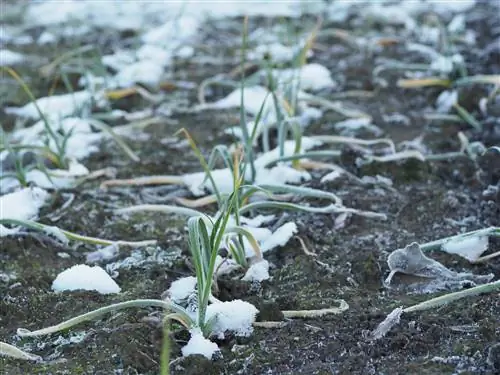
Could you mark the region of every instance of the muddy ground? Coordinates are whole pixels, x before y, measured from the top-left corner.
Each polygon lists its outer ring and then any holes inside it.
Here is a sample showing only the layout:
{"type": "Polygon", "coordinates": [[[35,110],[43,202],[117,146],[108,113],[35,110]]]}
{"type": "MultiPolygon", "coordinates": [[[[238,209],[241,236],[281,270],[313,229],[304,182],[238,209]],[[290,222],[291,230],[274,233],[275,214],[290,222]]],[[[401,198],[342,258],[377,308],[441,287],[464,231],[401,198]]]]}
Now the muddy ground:
{"type": "MultiPolygon", "coordinates": [[[[488,185],[500,185],[493,166],[481,168],[468,158],[434,162],[412,160],[357,167],[347,147],[339,163],[358,177],[379,175],[392,179],[393,187],[362,185],[346,178],[323,184],[318,181],[325,172],[316,172],[308,185],[337,193],[349,207],[387,213],[388,221],[353,216],[342,228],[334,229],[335,216],[281,212],[299,225],[299,235],[317,256],[305,255],[297,239],[268,254],[272,278],[258,286],[223,279],[220,284],[222,301],[240,298],[256,304],[262,319],[279,320],[279,311],[335,307],[339,298],[350,304],[346,313],[305,320],[291,320],[282,328],[271,329],[257,328],[248,339],[230,338],[220,343],[222,358],[211,362],[200,356],[181,359],[180,349],[190,337],[179,326],[172,334],[172,374],[494,374],[494,367],[486,362],[489,348],[500,341],[500,294],[496,293],[465,299],[437,309],[403,315],[402,320],[387,336],[373,343],[363,338],[396,307],[411,305],[431,297],[413,292],[406,279],[396,276],[392,289],[382,286],[388,271],[386,261],[388,253],[413,241],[424,242],[470,230],[500,225],[500,197],[482,194],[488,185]]],[[[126,311],[48,337],[21,340],[15,336],[16,328],[38,329],[112,303],[137,298],[158,298],[178,277],[190,275],[184,219],[156,214],[140,214],[125,218],[112,215],[112,209],[135,203],[168,202],[170,193],[190,195],[176,187],[118,188],[101,191],[97,180],[76,188],[54,192],[52,201],[43,209],[39,221],[91,236],[126,240],[159,239],[159,247],[137,250],[122,249],[115,262],[133,255],[145,261],[130,268],[122,267],[116,279],[123,291],[120,295],[106,296],[91,292],[52,293],[51,284],[58,272],[85,260],[85,254],[96,249],[88,244],[68,249],[45,238],[31,235],[1,238],[0,269],[13,277],[0,280],[0,338],[44,357],[47,361],[40,364],[0,358],[0,369],[3,374],[158,374],[162,333],[154,318],[161,316],[156,309],[126,311]],[[73,194],[75,200],[56,222],[48,218],[73,194]]],[[[435,153],[458,150],[457,132],[463,131],[469,139],[490,146],[500,144],[500,123],[497,117],[480,115],[476,99],[485,92],[482,86],[463,91],[463,104],[483,123],[483,130],[475,130],[465,123],[428,122],[421,114],[433,107],[441,88],[409,90],[397,88],[395,82],[402,72],[384,74],[389,86],[383,89],[371,78],[377,56],[415,63],[415,58],[399,43],[370,51],[357,51],[330,37],[318,38],[313,60],[327,66],[340,84],[336,92],[358,89],[375,91],[374,97],[342,100],[370,114],[386,136],[398,142],[424,135],[424,143],[435,153]],[[409,116],[410,124],[388,123],[383,114],[400,113],[409,116]]],[[[185,145],[168,141],[181,126],[189,129],[207,156],[213,145],[230,141],[223,133],[225,125],[238,123],[239,110],[174,113],[170,118],[144,130],[148,140],[126,139],[142,160],[138,164],[127,161],[113,143],[103,144],[101,151],[84,162],[90,170],[116,166],[119,177],[181,173],[200,170],[195,158],[185,145]]],[[[241,31],[241,18],[219,23],[208,22],[202,30],[199,47],[228,62],[222,66],[179,62],[172,77],[196,82],[237,67],[236,51],[241,31]]],[[[480,4],[466,14],[467,27],[479,33],[475,47],[458,46],[471,73],[500,74],[499,48],[491,49],[491,42],[500,37],[500,20],[491,4],[480,4]]],[[[476,266],[459,257],[433,251],[428,255],[454,270],[500,276],[500,259],[476,266]]],[[[398,37],[398,27],[370,24],[355,27],[349,20],[341,24],[324,21],[323,28],[340,27],[358,35],[398,37]]],[[[299,20],[250,19],[250,26],[281,24],[291,29],[310,30],[317,21],[310,16],[299,20]]],[[[38,96],[47,95],[51,82],[37,77],[38,64],[34,62],[22,71],[38,96]]],[[[306,134],[334,134],[332,124],[342,118],[330,112],[306,130],[306,134]]],[[[196,100],[196,90],[173,90],[166,100],[173,108],[180,101],[193,104],[196,100]]],[[[102,31],[99,43],[105,52],[117,39],[121,42],[134,35],[116,35],[102,31]]],[[[116,108],[139,109],[151,105],[136,96],[114,104],[116,108]]],[[[10,105],[25,104],[25,97],[11,85],[5,102],[10,105]]],[[[211,101],[222,97],[230,89],[216,88],[206,97],[211,101]]],[[[490,251],[500,251],[500,241],[491,239],[490,251]]],[[[56,55],[69,46],[63,42],[49,54],[56,55]]],[[[34,56],[42,52],[33,46],[23,46],[34,56]]],[[[38,34],[38,28],[27,32],[38,34]]]]}

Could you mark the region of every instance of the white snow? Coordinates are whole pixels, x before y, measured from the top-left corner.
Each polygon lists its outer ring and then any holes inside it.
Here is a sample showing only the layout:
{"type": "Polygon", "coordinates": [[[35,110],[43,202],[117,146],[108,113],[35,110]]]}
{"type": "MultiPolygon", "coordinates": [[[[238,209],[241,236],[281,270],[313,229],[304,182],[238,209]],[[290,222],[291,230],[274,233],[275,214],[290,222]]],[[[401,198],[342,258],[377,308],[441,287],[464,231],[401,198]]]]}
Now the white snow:
{"type": "MultiPolygon", "coordinates": [[[[297,183],[312,178],[308,172],[297,170],[289,166],[282,164],[277,165],[271,168],[264,168],[265,165],[279,157],[279,147],[266,153],[264,153],[255,159],[256,175],[255,184],[276,184],[297,183]]],[[[189,188],[193,195],[200,196],[205,194],[205,188],[213,193],[213,187],[211,181],[205,178],[205,172],[197,172],[188,174],[182,176],[183,183],[189,188]]],[[[226,168],[224,169],[217,169],[210,171],[217,186],[220,193],[231,193],[233,189],[233,178],[230,170],[226,168]]],[[[321,142],[304,136],[301,143],[301,152],[321,144],[321,142]]],[[[285,141],[284,148],[284,156],[289,156],[294,153],[295,145],[295,141],[285,141]]],[[[247,173],[251,174],[249,168],[247,173]]]]}
{"type": "Polygon", "coordinates": [[[462,239],[449,241],[442,245],[442,250],[450,254],[456,254],[472,262],[476,261],[488,248],[488,236],[472,236],[462,239]]]}
{"type": "Polygon", "coordinates": [[[183,59],[188,59],[192,57],[195,53],[194,47],[186,45],[178,49],[174,52],[174,56],[183,59]]]}
{"type": "Polygon", "coordinates": [[[279,227],[269,238],[262,242],[261,247],[261,251],[265,252],[275,248],[279,246],[284,246],[290,239],[298,230],[296,224],[293,222],[289,222],[279,227]]]}
{"type": "Polygon", "coordinates": [[[262,260],[250,266],[242,279],[246,281],[255,281],[259,282],[270,279],[269,270],[269,262],[266,260],[262,260]]]}
{"type": "MultiPolygon", "coordinates": [[[[256,167],[263,167],[266,165],[279,158],[280,150],[278,146],[277,148],[265,153],[260,154],[256,159],[255,162],[256,167]]],[[[301,153],[313,148],[321,145],[323,142],[311,138],[303,136],[301,142],[301,147],[299,151],[301,153]]],[[[289,140],[284,142],[284,156],[290,156],[294,154],[295,150],[295,141],[289,140]]],[[[276,182],[277,185],[280,182],[276,182]]]]}
{"type": "Polygon", "coordinates": [[[55,226],[47,226],[44,231],[44,233],[48,235],[53,237],[60,242],[65,245],[69,245],[69,240],[66,236],[61,230],[61,229],[55,226]]]}
{"type": "MultiPolygon", "coordinates": [[[[300,52],[300,49],[304,46],[300,45],[291,47],[292,46],[286,46],[278,42],[274,42],[267,44],[261,44],[257,46],[254,50],[248,53],[248,59],[253,60],[262,61],[268,55],[273,63],[284,63],[292,61],[296,55],[300,52]]],[[[307,58],[308,57],[312,56],[312,52],[310,49],[307,54],[307,58]]]]}
{"type": "Polygon", "coordinates": [[[57,37],[53,34],[47,31],[44,31],[39,37],[37,41],[39,45],[40,44],[43,45],[47,44],[51,44],[57,42],[57,37]]]}
{"type": "Polygon", "coordinates": [[[275,219],[275,215],[272,214],[268,215],[260,215],[260,214],[252,218],[248,218],[244,216],[241,216],[240,219],[242,223],[252,227],[259,227],[275,219]]]}
{"type": "Polygon", "coordinates": [[[312,91],[335,87],[336,83],[332,80],[330,71],[325,67],[316,63],[304,65],[300,70],[292,68],[293,69],[275,70],[274,73],[279,81],[283,85],[294,84],[299,83],[301,89],[306,90],[312,90],[312,91]]]}
{"type": "Polygon", "coordinates": [[[7,49],[2,48],[0,52],[0,66],[10,66],[18,64],[24,61],[25,57],[21,54],[17,52],[11,51],[7,49]]]}
{"type": "Polygon", "coordinates": [[[417,25],[415,20],[411,16],[408,9],[401,5],[383,5],[373,2],[369,5],[360,9],[360,14],[364,19],[366,21],[376,22],[391,25],[403,25],[406,29],[411,30],[415,29],[417,25]]]}
{"type": "Polygon", "coordinates": [[[322,177],[320,181],[322,183],[330,182],[335,180],[341,176],[342,174],[339,170],[335,170],[331,172],[330,172],[322,177]]]}
{"type": "MultiPolygon", "coordinates": [[[[328,88],[335,87],[336,83],[332,80],[330,72],[327,68],[319,64],[307,64],[299,69],[274,69],[273,74],[278,83],[279,90],[276,94],[281,102],[281,96],[280,91],[284,90],[288,87],[299,87],[304,90],[318,90],[328,88]]],[[[260,123],[267,124],[277,123],[277,116],[274,101],[269,90],[261,86],[251,86],[243,88],[244,103],[245,111],[255,116],[258,114],[263,107],[260,123]]],[[[241,89],[239,88],[232,92],[226,97],[208,105],[208,107],[215,108],[232,108],[241,106],[241,89]]],[[[320,112],[314,110],[307,114],[315,118],[320,112]]],[[[247,125],[251,132],[255,124],[252,123],[247,125]]],[[[261,75],[267,76],[267,72],[262,70],[261,75]]],[[[303,107],[304,112],[309,107],[303,107]]],[[[300,92],[296,93],[300,99],[300,92]]],[[[239,131],[235,131],[235,135],[238,135],[239,131]]]]}
{"type": "Polygon", "coordinates": [[[212,330],[212,335],[222,339],[226,331],[231,331],[237,336],[249,336],[253,331],[253,327],[252,325],[255,320],[258,310],[250,303],[240,300],[232,300],[234,301],[214,303],[207,306],[206,317],[207,321],[215,318],[212,330]]]}
{"type": "Polygon", "coordinates": [[[62,272],[57,276],[52,285],[52,289],[56,292],[80,290],[96,291],[102,294],[107,294],[120,293],[121,289],[113,279],[107,274],[105,270],[98,266],[91,267],[86,265],[76,265],[62,272]]]}
{"type": "Polygon", "coordinates": [[[476,2],[475,0],[449,0],[445,1],[441,0],[428,0],[422,4],[425,4],[436,12],[439,13],[460,12],[464,12],[468,10],[474,6],[476,2]]]}
{"type": "Polygon", "coordinates": [[[220,276],[229,274],[237,270],[241,269],[241,266],[236,263],[237,262],[230,258],[224,258],[219,255],[216,256],[215,264],[215,268],[217,276],[220,276]]]}
{"type": "Polygon", "coordinates": [[[217,344],[205,338],[199,328],[194,328],[190,330],[191,337],[187,344],[181,349],[183,357],[196,354],[200,354],[211,360],[214,354],[220,350],[217,344]]]}
{"type": "Polygon", "coordinates": [[[450,33],[459,33],[464,32],[466,27],[465,20],[465,15],[463,14],[459,14],[453,17],[453,18],[448,25],[447,28],[450,33]]]}
{"type": "Polygon", "coordinates": [[[160,62],[146,60],[142,60],[127,66],[120,70],[116,76],[115,79],[119,87],[127,87],[132,86],[136,83],[140,83],[148,86],[155,87],[159,85],[163,72],[163,68],[160,62]]]}
{"type": "MultiPolygon", "coordinates": [[[[107,133],[99,132],[93,132],[92,127],[88,121],[84,119],[76,117],[69,117],[60,120],[48,119],[48,124],[55,133],[60,130],[65,134],[72,133],[67,141],[65,156],[71,159],[80,160],[87,157],[92,153],[98,151],[97,143],[101,141],[106,137],[110,137],[107,133]]],[[[20,144],[44,146],[47,133],[44,122],[41,120],[29,127],[17,130],[12,133],[11,138],[20,144]]],[[[51,137],[49,140],[49,147],[56,152],[57,148],[54,141],[51,137]]]]}
{"type": "MultiPolygon", "coordinates": [[[[197,172],[188,174],[182,176],[183,183],[187,186],[193,195],[198,196],[205,195],[205,188],[211,192],[215,191],[214,190],[211,182],[208,178],[205,180],[206,172],[197,172]]],[[[231,193],[233,189],[233,180],[231,172],[229,169],[215,169],[211,171],[211,172],[220,193],[231,193]]]]}
{"type": "MultiPolygon", "coordinates": [[[[244,104],[245,110],[249,113],[255,116],[258,114],[264,102],[265,102],[262,113],[261,120],[262,121],[276,122],[276,115],[272,97],[267,89],[261,86],[252,86],[243,88],[244,104]]],[[[241,89],[236,89],[224,98],[210,105],[213,107],[221,109],[239,107],[241,106],[241,89]]]]}
{"type": "Polygon", "coordinates": [[[125,68],[129,65],[135,63],[135,57],[133,51],[123,50],[119,50],[112,54],[102,56],[102,64],[114,70],[118,71],[125,68]]]}
{"type": "Polygon", "coordinates": [[[370,131],[377,136],[381,135],[383,133],[381,129],[372,123],[372,119],[367,117],[360,117],[358,118],[354,118],[348,119],[335,123],[334,126],[335,130],[339,131],[340,135],[346,136],[350,136],[355,135],[359,131],[364,129],[370,131]]]}
{"type": "MultiPolygon", "coordinates": [[[[0,197],[0,219],[30,220],[36,218],[40,209],[48,198],[49,194],[44,190],[37,187],[25,188],[16,192],[6,194],[0,197]]],[[[9,229],[1,225],[0,226],[0,237],[16,233],[19,229],[9,229]]]]}
{"type": "Polygon", "coordinates": [[[196,277],[190,276],[188,277],[184,277],[177,280],[172,283],[168,291],[168,293],[172,301],[178,304],[183,304],[189,296],[195,292],[197,281],[196,277]]]}
{"type": "Polygon", "coordinates": [[[269,169],[265,168],[261,168],[257,169],[256,178],[255,183],[259,185],[268,184],[274,184],[276,185],[290,183],[294,184],[310,180],[312,176],[307,172],[298,170],[286,165],[280,164],[269,169]]]}
{"type": "MultiPolygon", "coordinates": [[[[36,100],[37,105],[48,120],[58,121],[62,118],[73,115],[79,111],[85,110],[89,110],[92,102],[92,94],[86,91],[81,91],[62,95],[55,95],[48,97],[43,97],[36,100]]],[[[29,103],[22,107],[6,107],[6,113],[37,120],[40,119],[40,115],[34,103],[29,103]]]]}
{"type": "Polygon", "coordinates": [[[145,44],[137,50],[136,55],[139,60],[149,60],[164,67],[170,64],[171,58],[171,54],[163,48],[155,45],[145,44]]]}
{"type": "Polygon", "coordinates": [[[438,97],[436,101],[437,111],[441,113],[448,113],[455,103],[457,103],[458,99],[458,92],[455,90],[444,90],[438,97]]]}
{"type": "Polygon", "coordinates": [[[29,171],[26,175],[26,177],[29,182],[34,182],[38,186],[45,188],[70,188],[77,178],[83,177],[89,174],[89,170],[84,165],[79,163],[74,160],[69,160],[69,170],[64,170],[60,169],[50,170],[50,181],[46,174],[39,170],[35,170],[29,171]]]}

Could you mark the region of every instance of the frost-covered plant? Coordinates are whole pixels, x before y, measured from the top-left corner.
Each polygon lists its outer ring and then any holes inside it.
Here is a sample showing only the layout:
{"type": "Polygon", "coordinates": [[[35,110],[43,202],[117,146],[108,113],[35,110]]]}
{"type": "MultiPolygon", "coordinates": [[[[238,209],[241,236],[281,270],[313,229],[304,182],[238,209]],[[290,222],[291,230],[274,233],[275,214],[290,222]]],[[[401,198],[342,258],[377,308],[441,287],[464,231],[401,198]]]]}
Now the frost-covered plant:
{"type": "MultiPolygon", "coordinates": [[[[231,215],[231,208],[235,200],[232,194],[227,200],[225,209],[215,221],[205,215],[192,217],[188,220],[189,246],[196,274],[197,299],[195,303],[195,310],[188,310],[173,300],[139,299],[114,304],[92,311],[56,325],[35,331],[29,331],[25,329],[19,329],[17,333],[22,337],[28,337],[46,335],[67,329],[82,322],[98,318],[107,313],[133,307],[159,307],[165,310],[164,324],[174,319],[191,332],[192,338],[183,352],[186,356],[193,350],[194,342],[209,343],[214,350],[218,347],[204,339],[214,335],[223,335],[225,330],[233,330],[237,333],[245,334],[249,333],[257,311],[252,305],[242,301],[235,301],[224,303],[216,301],[209,308],[212,292],[218,251],[225,236],[232,234],[243,236],[253,245],[256,252],[260,252],[258,245],[251,233],[242,227],[234,226],[226,228],[231,215]],[[234,313],[233,308],[240,312],[239,321],[233,319],[234,313]],[[227,309],[233,311],[228,314],[227,309]]],[[[36,360],[41,358],[24,352],[8,344],[0,343],[0,353],[12,357],[36,360]]],[[[47,230],[46,226],[33,222],[29,223],[36,230],[47,230]]],[[[0,224],[21,224],[26,226],[27,222],[18,222],[2,220],[0,224]]],[[[162,357],[168,359],[168,346],[164,346],[162,357]]],[[[162,364],[162,372],[167,374],[166,365],[162,364]]],[[[61,235],[68,236],[69,232],[61,231],[61,235]]]]}
{"type": "MultiPolygon", "coordinates": [[[[17,81],[28,96],[30,100],[35,107],[44,125],[46,136],[45,148],[44,149],[45,153],[54,157],[50,159],[58,168],[65,169],[68,167],[68,162],[66,158],[66,148],[68,140],[71,135],[71,131],[65,134],[61,135],[55,133],[50,124],[49,121],[39,106],[35,97],[32,92],[22,78],[18,74],[16,71],[8,67],[0,67],[1,69],[5,71],[17,81]],[[51,150],[49,146],[51,140],[56,150],[51,150]]],[[[35,150],[37,148],[27,147],[35,150]]]]}
{"type": "MultiPolygon", "coordinates": [[[[0,153],[8,153],[14,160],[15,173],[2,174],[2,177],[15,177],[23,187],[28,183],[27,173],[34,170],[39,170],[46,176],[50,183],[56,185],[52,179],[61,171],[70,171],[75,161],[70,157],[69,140],[76,137],[75,133],[76,125],[68,129],[63,125],[63,120],[59,121],[42,110],[43,104],[39,104],[29,87],[16,71],[8,67],[0,67],[4,71],[16,80],[30,100],[30,104],[34,109],[43,126],[41,131],[36,123],[34,127],[36,136],[28,142],[24,138],[16,139],[16,131],[9,142],[2,131],[3,144],[0,145],[0,153]],[[37,163],[26,166],[19,162],[19,154],[30,152],[36,156],[37,163]]],[[[88,118],[84,120],[94,128],[110,136],[131,160],[138,161],[138,157],[116,133],[106,124],[96,119],[88,118]]],[[[62,79],[74,102],[75,110],[78,109],[73,88],[65,72],[61,72],[62,79]]],[[[44,101],[49,98],[43,98],[39,101],[44,101]]]]}
{"type": "Polygon", "coordinates": [[[0,237],[4,235],[8,235],[13,233],[17,233],[17,229],[8,229],[1,226],[8,225],[18,227],[22,227],[39,232],[51,237],[64,245],[68,244],[70,240],[83,242],[96,245],[119,245],[137,247],[144,246],[148,246],[156,244],[157,240],[133,241],[127,241],[119,240],[115,241],[81,235],[76,233],[64,230],[57,227],[44,224],[31,220],[23,220],[6,218],[0,217],[0,237]]]}
{"type": "Polygon", "coordinates": [[[27,187],[29,184],[27,174],[30,171],[36,169],[37,165],[33,163],[25,166],[25,160],[23,152],[14,150],[8,143],[4,137],[4,146],[8,152],[14,165],[14,171],[7,171],[3,170],[0,176],[0,180],[6,178],[15,178],[19,183],[20,187],[27,187]]]}

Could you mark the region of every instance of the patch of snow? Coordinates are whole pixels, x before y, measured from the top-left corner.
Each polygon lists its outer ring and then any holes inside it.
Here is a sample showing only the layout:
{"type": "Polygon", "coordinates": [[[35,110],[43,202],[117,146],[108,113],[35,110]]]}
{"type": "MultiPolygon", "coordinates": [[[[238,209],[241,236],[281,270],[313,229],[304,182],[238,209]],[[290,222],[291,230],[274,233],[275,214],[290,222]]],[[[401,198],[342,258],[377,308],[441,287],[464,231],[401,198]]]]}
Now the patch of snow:
{"type": "MultiPolygon", "coordinates": [[[[278,146],[277,148],[265,153],[260,154],[256,159],[255,162],[256,167],[263,167],[268,164],[279,158],[280,150],[278,146]]],[[[322,142],[308,137],[302,137],[301,144],[300,153],[304,152],[318,146],[322,145],[322,142]]],[[[284,156],[290,156],[294,154],[295,150],[295,141],[291,140],[284,142],[284,156]]]]}
{"type": "Polygon", "coordinates": [[[149,86],[154,87],[158,86],[161,81],[161,78],[163,74],[163,67],[158,62],[152,61],[142,60],[129,65],[128,65],[118,72],[114,79],[115,79],[119,87],[130,87],[137,83],[140,83],[149,86]]]}
{"type": "Polygon", "coordinates": [[[45,228],[44,233],[50,236],[51,236],[60,242],[65,245],[69,245],[69,240],[63,232],[58,227],[54,226],[49,226],[45,228]]]}
{"type": "Polygon", "coordinates": [[[247,225],[251,227],[259,227],[274,220],[276,216],[272,214],[270,215],[262,215],[260,214],[253,218],[248,218],[244,216],[241,216],[240,219],[242,223],[247,225]]]}
{"type": "Polygon", "coordinates": [[[21,54],[17,52],[11,51],[7,49],[2,48],[2,50],[0,53],[0,66],[10,66],[18,64],[24,61],[25,57],[21,54]]]}
{"type": "Polygon", "coordinates": [[[409,126],[411,122],[409,117],[400,113],[391,113],[393,114],[384,115],[382,116],[384,121],[390,123],[396,123],[401,124],[405,126],[409,126]]]}
{"type": "Polygon", "coordinates": [[[279,227],[269,238],[262,242],[261,247],[261,251],[264,252],[268,251],[280,246],[284,246],[292,237],[296,233],[298,232],[297,225],[293,222],[289,222],[279,227]]]}
{"type": "Polygon", "coordinates": [[[164,47],[168,47],[171,51],[182,46],[182,42],[196,35],[199,27],[199,21],[194,17],[187,15],[171,20],[158,27],[151,29],[141,37],[142,41],[147,44],[151,44],[164,47]]]}
{"type": "MultiPolygon", "coordinates": [[[[188,174],[182,176],[183,183],[188,187],[192,194],[196,196],[200,196],[205,195],[205,188],[211,192],[215,191],[214,190],[211,181],[208,179],[205,180],[206,172],[197,172],[188,174]]],[[[228,169],[213,169],[211,173],[216,183],[220,193],[231,193],[233,190],[233,181],[231,171],[228,169]]]]}
{"type": "Polygon", "coordinates": [[[342,22],[346,21],[349,15],[350,8],[354,5],[359,4],[359,0],[343,0],[341,1],[336,1],[330,2],[327,9],[328,19],[333,22],[342,22]]]}
{"type": "Polygon", "coordinates": [[[335,180],[341,176],[342,175],[341,171],[337,170],[335,170],[323,176],[320,181],[322,183],[330,182],[335,180]]]}
{"type": "MultiPolygon", "coordinates": [[[[92,103],[92,94],[86,91],[81,91],[62,95],[55,95],[48,97],[43,97],[36,100],[37,105],[48,120],[57,121],[61,119],[75,114],[80,111],[84,110],[89,111],[92,103]]],[[[8,107],[5,109],[6,113],[29,118],[36,120],[40,120],[40,115],[34,103],[29,103],[22,107],[8,107]]]]}
{"type": "Polygon", "coordinates": [[[390,25],[402,25],[408,30],[414,30],[417,26],[416,22],[410,14],[410,10],[406,7],[399,5],[383,5],[375,3],[370,3],[370,5],[361,9],[360,10],[360,14],[366,22],[375,22],[390,25]]]}
{"type": "Polygon", "coordinates": [[[431,60],[430,69],[436,70],[444,74],[448,74],[452,72],[456,65],[464,65],[464,60],[463,56],[459,54],[455,54],[451,56],[445,56],[438,54],[431,60]]]}
{"type": "Polygon", "coordinates": [[[261,168],[257,169],[256,177],[255,182],[257,185],[274,184],[283,184],[290,183],[294,184],[310,180],[311,176],[308,172],[299,170],[286,165],[280,164],[269,169],[265,168],[261,168]]]}
{"type": "MultiPolygon", "coordinates": [[[[248,52],[248,58],[251,60],[263,61],[268,55],[272,62],[277,63],[284,63],[292,61],[300,52],[303,47],[302,43],[298,45],[292,47],[284,45],[278,42],[271,43],[265,44],[260,44],[252,51],[248,52]]],[[[311,57],[314,53],[308,49],[306,57],[311,57]]]]}
{"type": "MultiPolygon", "coordinates": [[[[37,187],[33,187],[31,188],[25,188],[16,192],[6,194],[0,197],[0,219],[28,220],[36,218],[40,209],[48,199],[49,195],[45,190],[37,187]]],[[[1,225],[0,226],[0,237],[17,233],[18,229],[17,228],[9,229],[1,225]]]]}
{"type": "Polygon", "coordinates": [[[168,293],[171,299],[174,303],[181,304],[185,303],[189,296],[191,296],[196,290],[197,281],[196,277],[191,276],[187,277],[183,277],[171,283],[168,293]]]}
{"type": "Polygon", "coordinates": [[[261,282],[270,278],[269,271],[269,262],[266,260],[262,260],[250,266],[242,279],[242,280],[247,281],[254,281],[261,282]]]}
{"type": "Polygon", "coordinates": [[[171,54],[167,51],[159,46],[146,44],[137,49],[136,55],[139,60],[148,60],[163,67],[169,65],[171,61],[171,54]]]}
{"type": "Polygon", "coordinates": [[[441,92],[436,101],[437,111],[441,113],[448,113],[453,106],[453,105],[457,103],[458,99],[458,94],[457,90],[443,90],[445,91],[441,92]]]}
{"type": "Polygon", "coordinates": [[[367,184],[368,184],[379,185],[377,184],[384,185],[389,187],[393,186],[393,182],[391,179],[377,174],[376,176],[364,176],[361,178],[361,182],[367,184]]]}
{"type": "MultiPolygon", "coordinates": [[[[310,174],[304,171],[300,171],[288,166],[281,164],[269,169],[263,167],[279,157],[279,147],[261,155],[255,160],[256,174],[256,184],[274,184],[297,183],[311,178],[310,174]]],[[[213,193],[213,187],[211,181],[205,178],[205,172],[197,172],[188,174],[182,176],[183,182],[189,189],[193,195],[200,196],[205,194],[205,189],[213,193]]],[[[233,181],[230,169],[213,169],[211,173],[221,193],[231,193],[233,189],[233,181]]],[[[301,152],[321,144],[321,142],[307,137],[302,137],[301,152]]],[[[285,141],[284,148],[284,155],[287,156],[294,154],[295,145],[295,141],[285,141]]]]}
{"type": "Polygon", "coordinates": [[[68,170],[64,170],[60,169],[50,170],[50,180],[45,173],[39,170],[35,170],[29,171],[26,175],[27,180],[36,184],[37,186],[45,188],[67,188],[71,187],[77,178],[85,176],[89,174],[89,170],[84,165],[79,163],[74,160],[70,160],[68,170]]]}
{"type": "Polygon", "coordinates": [[[466,11],[472,8],[476,4],[476,0],[449,0],[445,1],[439,0],[428,0],[423,4],[425,4],[436,12],[441,14],[445,13],[454,12],[461,13],[466,11]]]}
{"type": "Polygon", "coordinates": [[[108,67],[116,71],[120,71],[120,70],[125,68],[129,65],[135,63],[135,56],[133,51],[125,50],[118,50],[114,54],[106,55],[102,56],[102,61],[103,65],[108,67]]]}
{"type": "Polygon", "coordinates": [[[442,250],[450,254],[456,254],[472,262],[476,261],[488,248],[488,236],[472,236],[461,239],[450,241],[442,245],[442,250]]]}
{"type": "Polygon", "coordinates": [[[304,65],[300,70],[291,68],[293,69],[276,70],[273,72],[280,83],[285,86],[290,84],[294,85],[299,84],[301,89],[314,91],[326,88],[332,88],[336,86],[335,82],[332,80],[330,71],[322,65],[315,63],[304,65]]]}
{"type": "Polygon", "coordinates": [[[313,107],[305,106],[301,106],[302,103],[299,103],[299,107],[303,107],[300,109],[300,113],[298,117],[299,122],[302,127],[306,127],[307,126],[312,122],[319,119],[323,116],[323,111],[317,108],[313,107]]]}
{"type": "Polygon", "coordinates": [[[435,45],[439,42],[441,31],[439,27],[432,26],[426,25],[422,25],[419,30],[418,36],[417,37],[420,42],[428,44],[435,45]]]}
{"type": "Polygon", "coordinates": [[[359,117],[345,120],[338,122],[334,125],[335,130],[339,131],[340,135],[346,136],[350,136],[354,135],[361,130],[367,130],[376,136],[380,136],[383,132],[380,128],[372,123],[372,119],[367,117],[359,117]]]}
{"type": "Polygon", "coordinates": [[[463,14],[458,14],[453,17],[453,18],[448,25],[447,28],[450,33],[460,33],[465,31],[465,15],[463,14]]]}
{"type": "Polygon", "coordinates": [[[181,59],[188,59],[193,57],[195,53],[194,47],[190,46],[185,45],[187,46],[182,46],[182,47],[175,51],[174,56],[181,59]]]}
{"type": "MultiPolygon", "coordinates": [[[[268,122],[276,122],[276,118],[275,107],[269,91],[265,88],[261,86],[250,86],[243,89],[245,111],[255,116],[258,114],[262,106],[263,106],[261,121],[268,122]]],[[[236,89],[224,98],[210,105],[213,107],[222,109],[231,108],[239,108],[241,105],[241,89],[236,89]]]]}
{"type": "Polygon", "coordinates": [[[42,45],[51,44],[57,42],[57,38],[54,34],[47,31],[44,31],[39,37],[37,41],[38,44],[42,45]]]}
{"type": "Polygon", "coordinates": [[[218,255],[216,256],[215,265],[215,269],[218,276],[226,275],[232,273],[232,272],[241,268],[241,266],[236,263],[237,262],[230,258],[224,258],[218,255]]]}
{"type": "MultiPolygon", "coordinates": [[[[271,230],[267,228],[263,228],[248,226],[244,225],[244,228],[248,230],[259,243],[264,241],[269,238],[272,234],[271,230]]],[[[253,249],[244,237],[244,241],[247,246],[245,246],[245,248],[249,248],[253,256],[254,254],[253,249]]]]}
{"type": "Polygon", "coordinates": [[[56,292],[82,290],[96,291],[102,294],[107,294],[120,293],[121,289],[113,279],[107,274],[105,270],[98,266],[90,267],[86,265],[76,265],[62,272],[57,276],[52,285],[52,289],[56,292]]]}
{"type": "Polygon", "coordinates": [[[234,301],[214,303],[207,306],[206,317],[207,322],[214,318],[214,322],[211,334],[223,340],[225,332],[229,331],[234,333],[237,336],[249,336],[253,331],[253,324],[255,321],[258,311],[255,306],[247,302],[240,300],[232,300],[234,301]]]}
{"type": "Polygon", "coordinates": [[[217,344],[205,338],[199,328],[194,328],[190,330],[191,337],[187,344],[181,349],[182,353],[184,357],[191,355],[199,354],[204,356],[208,359],[211,360],[215,353],[219,352],[219,348],[217,344]]]}

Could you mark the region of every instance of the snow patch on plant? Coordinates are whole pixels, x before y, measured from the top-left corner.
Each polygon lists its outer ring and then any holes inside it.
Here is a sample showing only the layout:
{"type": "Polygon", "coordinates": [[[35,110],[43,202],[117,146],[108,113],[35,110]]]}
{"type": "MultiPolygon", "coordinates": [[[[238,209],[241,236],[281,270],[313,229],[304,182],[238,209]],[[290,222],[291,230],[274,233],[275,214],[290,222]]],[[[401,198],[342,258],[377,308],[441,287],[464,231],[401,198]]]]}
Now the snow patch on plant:
{"type": "Polygon", "coordinates": [[[253,324],[255,321],[258,310],[250,303],[240,300],[234,300],[227,302],[222,302],[210,304],[207,308],[207,313],[206,317],[207,321],[214,319],[211,334],[223,340],[225,332],[231,332],[238,336],[248,337],[253,331],[253,324]]]}
{"type": "Polygon", "coordinates": [[[188,277],[184,277],[177,280],[172,283],[168,291],[168,293],[172,301],[178,304],[184,304],[189,297],[194,293],[196,289],[197,281],[196,277],[190,276],[188,277]]]}
{"type": "Polygon", "coordinates": [[[219,352],[219,348],[217,344],[205,338],[199,328],[192,328],[190,331],[191,337],[187,344],[181,350],[184,357],[191,355],[199,354],[204,356],[208,359],[211,360],[215,353],[219,352]]]}
{"type": "Polygon", "coordinates": [[[270,278],[269,271],[269,262],[266,260],[262,260],[252,265],[251,265],[242,279],[242,280],[251,282],[254,281],[261,282],[270,278]]]}

